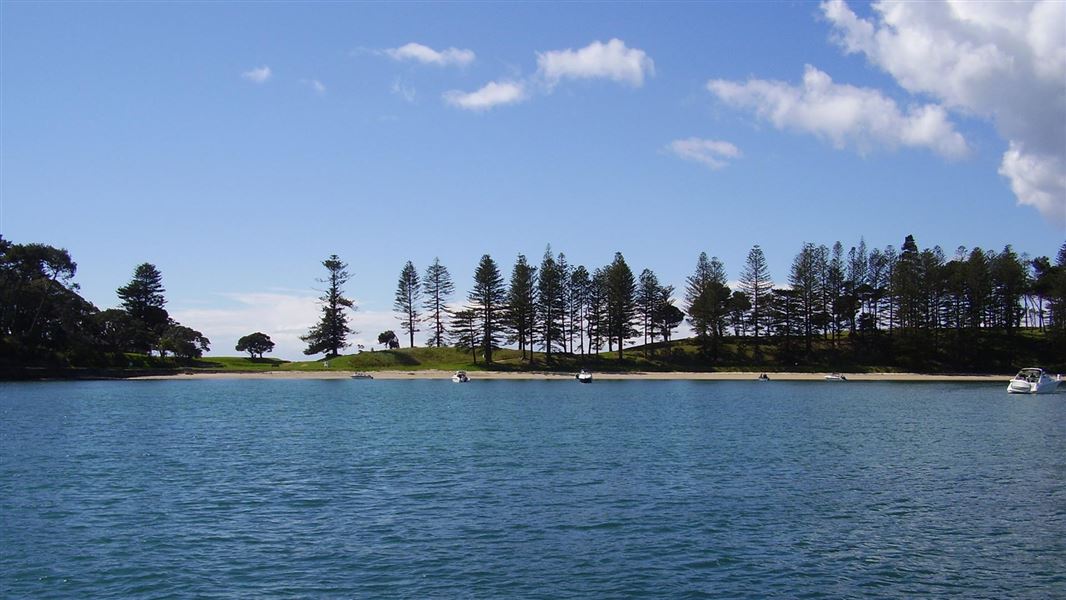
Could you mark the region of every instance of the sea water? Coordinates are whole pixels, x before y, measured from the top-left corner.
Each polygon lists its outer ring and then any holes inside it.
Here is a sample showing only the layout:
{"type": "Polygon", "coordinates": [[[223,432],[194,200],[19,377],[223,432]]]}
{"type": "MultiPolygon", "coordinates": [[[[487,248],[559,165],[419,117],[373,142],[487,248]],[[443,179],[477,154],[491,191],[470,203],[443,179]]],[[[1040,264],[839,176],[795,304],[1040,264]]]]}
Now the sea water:
{"type": "Polygon", "coordinates": [[[1066,395],[1007,396],[1005,384],[632,381],[477,381],[458,386],[448,381],[196,380],[0,384],[0,597],[434,597],[523,598],[874,597],[1045,598],[1066,596],[1066,395]]]}

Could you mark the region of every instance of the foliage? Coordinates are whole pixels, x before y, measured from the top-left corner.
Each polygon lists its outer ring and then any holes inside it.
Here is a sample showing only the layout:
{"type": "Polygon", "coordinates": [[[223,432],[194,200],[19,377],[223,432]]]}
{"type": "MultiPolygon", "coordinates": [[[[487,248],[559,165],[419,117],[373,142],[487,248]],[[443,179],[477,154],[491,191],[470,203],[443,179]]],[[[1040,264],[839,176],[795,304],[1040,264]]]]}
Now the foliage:
{"type": "Polygon", "coordinates": [[[420,315],[418,311],[421,294],[421,287],[418,273],[412,262],[408,261],[402,270],[395,293],[394,308],[400,315],[401,328],[409,333],[410,346],[414,347],[414,334],[419,331],[418,326],[420,315]]]}
{"type": "Polygon", "coordinates": [[[400,348],[400,346],[398,338],[394,331],[388,330],[379,334],[377,338],[378,343],[382,344],[388,349],[400,348]]]}
{"type": "Polygon", "coordinates": [[[428,267],[422,280],[423,292],[426,298],[423,307],[427,313],[429,321],[432,325],[432,333],[426,344],[442,348],[446,343],[447,330],[445,326],[445,317],[447,313],[446,304],[454,290],[454,286],[449,272],[445,266],[440,263],[439,258],[434,258],[433,263],[428,267]]]}
{"type": "Polygon", "coordinates": [[[507,341],[511,343],[517,343],[519,352],[525,357],[527,350],[532,357],[536,317],[537,297],[534,282],[537,272],[537,268],[528,264],[525,255],[519,254],[512,270],[509,288],[507,293],[505,319],[510,334],[507,341]]]}
{"type": "Polygon", "coordinates": [[[494,260],[487,254],[482,257],[474,276],[474,286],[469,294],[468,299],[478,319],[478,326],[481,336],[481,346],[486,363],[491,363],[493,350],[499,346],[503,336],[505,324],[504,318],[506,306],[506,291],[501,274],[494,260]]]}
{"type": "Polygon", "coordinates": [[[237,342],[235,349],[241,352],[248,352],[250,357],[254,359],[257,354],[259,358],[263,358],[264,353],[272,352],[275,344],[267,334],[260,332],[256,332],[242,337],[237,342]]]}
{"type": "Polygon", "coordinates": [[[328,278],[317,280],[321,283],[325,283],[329,286],[319,300],[322,304],[322,315],[320,321],[301,339],[309,344],[303,353],[307,355],[325,353],[327,358],[338,356],[341,349],[348,347],[347,337],[352,331],[348,324],[347,309],[356,310],[354,302],[344,296],[343,286],[352,276],[347,270],[347,264],[343,262],[334,254],[321,263],[328,271],[328,278]]]}

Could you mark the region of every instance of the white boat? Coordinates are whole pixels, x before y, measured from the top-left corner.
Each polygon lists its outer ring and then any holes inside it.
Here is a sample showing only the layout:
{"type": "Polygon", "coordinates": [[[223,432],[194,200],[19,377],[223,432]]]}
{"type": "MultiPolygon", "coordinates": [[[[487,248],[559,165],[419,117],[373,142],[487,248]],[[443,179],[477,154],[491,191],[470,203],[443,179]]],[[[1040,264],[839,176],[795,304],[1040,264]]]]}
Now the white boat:
{"type": "Polygon", "coordinates": [[[846,376],[840,373],[832,373],[823,377],[827,381],[847,381],[846,376]]]}
{"type": "Polygon", "coordinates": [[[757,381],[770,381],[770,379],[766,373],[762,373],[757,379],[757,381]]]}
{"type": "Polygon", "coordinates": [[[1058,379],[1052,377],[1042,369],[1038,368],[1023,368],[1009,383],[1007,393],[1039,394],[1055,392],[1061,380],[1061,375],[1058,379]]]}
{"type": "Polygon", "coordinates": [[[576,376],[577,381],[581,383],[591,383],[592,379],[592,373],[586,370],[587,369],[582,369],[576,376]]]}
{"type": "Polygon", "coordinates": [[[351,379],[373,379],[373,376],[371,374],[363,372],[358,372],[351,375],[351,379]]]}
{"type": "Polygon", "coordinates": [[[455,373],[452,378],[452,382],[457,383],[465,383],[469,381],[469,377],[467,375],[465,371],[460,370],[455,373]]]}

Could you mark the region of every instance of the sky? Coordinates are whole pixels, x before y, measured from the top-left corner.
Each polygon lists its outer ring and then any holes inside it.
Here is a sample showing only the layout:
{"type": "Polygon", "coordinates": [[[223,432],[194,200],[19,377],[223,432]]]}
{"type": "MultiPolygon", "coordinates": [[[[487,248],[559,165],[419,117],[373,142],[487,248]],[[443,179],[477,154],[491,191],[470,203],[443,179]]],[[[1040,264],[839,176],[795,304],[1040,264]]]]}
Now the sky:
{"type": "Polygon", "coordinates": [[[438,256],[456,281],[455,303],[464,300],[481,255],[491,254],[507,276],[519,252],[538,264],[547,246],[592,270],[621,251],[636,274],[646,267],[681,290],[701,251],[720,258],[735,281],[753,244],[763,247],[775,282],[785,283],[791,261],[804,242],[897,247],[912,233],[920,246],[1003,248],[1053,258],[1066,236],[1066,3],[829,2],[821,3],[214,3],[0,2],[0,236],[18,243],[41,242],[70,250],[83,296],[102,309],[119,305],[115,292],[143,261],[161,269],[170,315],[212,339],[212,355],[234,355],[238,337],[261,330],[278,342],[275,357],[302,359],[300,336],[317,320],[322,260],[337,253],[353,273],[345,292],[358,303],[352,342],[371,346],[383,329],[401,330],[392,307],[398,274],[408,259],[421,271],[438,256]]]}

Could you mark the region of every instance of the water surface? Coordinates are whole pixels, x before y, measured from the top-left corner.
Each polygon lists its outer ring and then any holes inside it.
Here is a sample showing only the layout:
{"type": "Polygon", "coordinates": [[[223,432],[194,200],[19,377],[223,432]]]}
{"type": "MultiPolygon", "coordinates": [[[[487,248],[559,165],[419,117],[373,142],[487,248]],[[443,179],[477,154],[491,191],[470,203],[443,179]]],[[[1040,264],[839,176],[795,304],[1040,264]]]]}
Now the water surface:
{"type": "Polygon", "coordinates": [[[0,597],[266,596],[333,597],[681,597],[887,597],[1034,598],[1063,597],[1066,584],[1066,395],[1008,397],[1004,384],[637,381],[600,381],[588,386],[565,381],[384,381],[235,380],[0,384],[0,597]]]}

